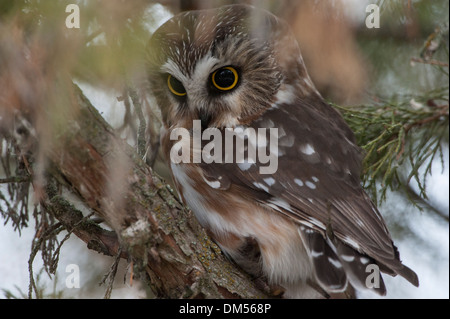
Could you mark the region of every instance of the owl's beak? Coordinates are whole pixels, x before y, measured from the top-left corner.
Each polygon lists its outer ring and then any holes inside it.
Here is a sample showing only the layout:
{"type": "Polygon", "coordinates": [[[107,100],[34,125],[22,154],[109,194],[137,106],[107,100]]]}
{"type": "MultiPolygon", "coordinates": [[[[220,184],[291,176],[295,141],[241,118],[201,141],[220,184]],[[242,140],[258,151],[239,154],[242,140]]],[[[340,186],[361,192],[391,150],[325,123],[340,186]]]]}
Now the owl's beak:
{"type": "Polygon", "coordinates": [[[208,128],[210,123],[211,123],[212,117],[208,112],[204,111],[199,111],[199,120],[201,121],[202,129],[203,130],[207,129],[208,128]]]}

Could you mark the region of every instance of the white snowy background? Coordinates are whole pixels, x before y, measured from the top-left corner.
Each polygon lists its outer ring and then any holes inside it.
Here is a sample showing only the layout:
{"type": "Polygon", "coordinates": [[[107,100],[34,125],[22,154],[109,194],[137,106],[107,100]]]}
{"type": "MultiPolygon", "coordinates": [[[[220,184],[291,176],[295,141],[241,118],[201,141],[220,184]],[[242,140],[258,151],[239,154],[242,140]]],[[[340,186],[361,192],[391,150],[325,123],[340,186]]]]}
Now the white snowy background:
{"type": "MultiPolygon", "coordinates": [[[[388,292],[387,298],[449,298],[449,222],[429,211],[421,212],[410,204],[407,199],[397,194],[390,194],[386,202],[380,209],[390,229],[402,229],[401,235],[393,230],[394,243],[398,246],[403,262],[416,271],[420,280],[420,287],[416,288],[400,277],[393,278],[384,276],[388,292]]],[[[103,256],[87,249],[85,244],[73,236],[62,247],[56,281],[49,278],[44,271],[40,277],[39,286],[46,287],[46,293],[50,294],[54,290],[63,291],[63,298],[102,298],[106,289],[98,284],[113,262],[112,258],[103,256]],[[65,279],[71,274],[66,271],[66,266],[76,264],[80,269],[80,289],[66,289],[65,279]]],[[[3,220],[0,225],[0,298],[4,298],[4,291],[8,291],[20,297],[22,293],[27,294],[29,283],[28,261],[35,229],[32,223],[19,234],[13,230],[11,224],[3,225],[3,220]]],[[[427,180],[430,203],[448,215],[449,209],[449,153],[446,147],[444,156],[445,164],[443,168],[437,159],[433,165],[433,173],[427,180]]],[[[116,100],[120,93],[101,91],[82,83],[78,83],[90,100],[113,126],[118,125],[123,117],[123,105],[116,100]]],[[[139,282],[135,280],[131,286],[126,272],[126,262],[122,261],[119,273],[116,277],[112,298],[145,298],[146,294],[139,282]]],[[[348,3],[349,16],[357,22],[361,19],[361,12],[365,12],[368,1],[350,0],[341,0],[348,3]]],[[[170,14],[161,5],[156,5],[148,12],[150,21],[159,21],[160,24],[170,18],[170,14]]],[[[42,262],[38,253],[33,264],[35,276],[42,267],[42,262]]],[[[158,24],[148,22],[148,29],[155,30],[158,24]]],[[[377,298],[372,293],[364,293],[362,298],[377,298]]]]}

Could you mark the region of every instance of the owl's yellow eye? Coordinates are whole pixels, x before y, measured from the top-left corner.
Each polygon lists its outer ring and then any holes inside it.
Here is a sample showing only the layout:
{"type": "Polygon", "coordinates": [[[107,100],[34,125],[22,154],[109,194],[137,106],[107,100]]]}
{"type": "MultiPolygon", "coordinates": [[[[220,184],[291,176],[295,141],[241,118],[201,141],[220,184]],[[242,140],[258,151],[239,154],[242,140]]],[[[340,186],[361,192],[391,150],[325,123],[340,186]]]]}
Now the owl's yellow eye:
{"type": "Polygon", "coordinates": [[[186,90],[183,85],[179,80],[175,78],[171,75],[168,75],[168,81],[167,79],[169,89],[173,94],[177,96],[182,97],[186,96],[187,94],[186,90]]]}
{"type": "Polygon", "coordinates": [[[212,75],[212,82],[215,88],[216,88],[222,91],[229,91],[235,88],[238,83],[239,79],[239,77],[238,73],[236,69],[232,67],[225,67],[215,71],[212,75]]]}

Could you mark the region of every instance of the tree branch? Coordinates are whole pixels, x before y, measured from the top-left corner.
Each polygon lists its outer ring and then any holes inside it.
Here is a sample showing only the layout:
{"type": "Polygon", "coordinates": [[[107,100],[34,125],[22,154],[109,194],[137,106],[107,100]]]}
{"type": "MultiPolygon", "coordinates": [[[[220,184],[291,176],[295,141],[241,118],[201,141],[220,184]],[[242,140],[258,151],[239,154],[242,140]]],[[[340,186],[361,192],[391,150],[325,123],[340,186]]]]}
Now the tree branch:
{"type": "Polygon", "coordinates": [[[444,67],[449,67],[449,65],[448,63],[436,60],[427,60],[419,58],[413,58],[415,57],[411,58],[411,62],[421,63],[424,64],[434,65],[444,67]]]}
{"type": "MultiPolygon", "coordinates": [[[[156,296],[164,298],[246,298],[265,297],[264,293],[257,288],[248,275],[224,258],[220,250],[210,239],[197,222],[191,212],[182,207],[167,186],[135,152],[132,148],[119,138],[84,96],[80,89],[76,87],[73,94],[80,111],[75,125],[69,125],[72,130],[67,130],[49,150],[48,156],[57,172],[84,201],[88,207],[104,219],[114,230],[118,237],[118,241],[114,240],[114,235],[90,224],[73,228],[73,232],[84,241],[90,243],[95,238],[97,251],[112,255],[118,251],[118,242],[124,247],[123,251],[133,259],[134,265],[147,273],[156,296]]],[[[63,225],[70,225],[79,222],[83,216],[47,187],[47,198],[42,202],[63,225]]]]}
{"type": "Polygon", "coordinates": [[[21,183],[25,183],[30,182],[30,178],[29,177],[19,176],[13,176],[15,177],[1,178],[0,179],[0,184],[21,183]]]}

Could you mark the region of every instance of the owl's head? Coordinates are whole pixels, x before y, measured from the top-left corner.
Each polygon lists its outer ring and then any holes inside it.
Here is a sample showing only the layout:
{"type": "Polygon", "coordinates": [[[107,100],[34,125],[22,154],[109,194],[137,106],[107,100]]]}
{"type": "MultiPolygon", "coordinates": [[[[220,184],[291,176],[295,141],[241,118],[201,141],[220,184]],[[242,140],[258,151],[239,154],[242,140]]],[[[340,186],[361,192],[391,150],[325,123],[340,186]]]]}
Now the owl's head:
{"type": "Polygon", "coordinates": [[[148,65],[150,85],[153,93],[162,111],[164,124],[168,127],[176,126],[190,129],[194,120],[201,120],[203,127],[214,127],[221,128],[247,124],[278,103],[289,103],[299,95],[304,96],[317,93],[306,71],[298,45],[286,23],[267,11],[244,5],[232,5],[216,9],[185,12],[175,16],[158,29],[151,38],[148,48],[148,65]]]}

